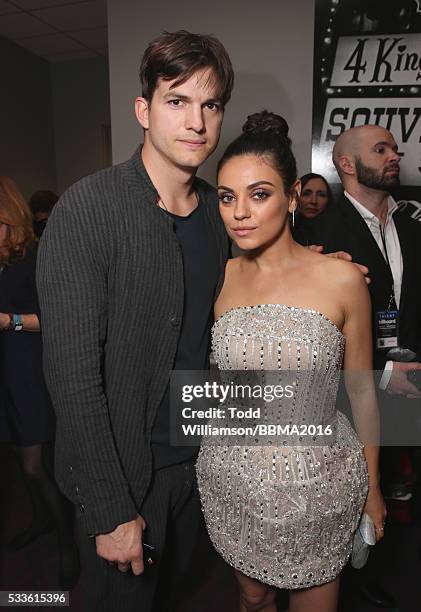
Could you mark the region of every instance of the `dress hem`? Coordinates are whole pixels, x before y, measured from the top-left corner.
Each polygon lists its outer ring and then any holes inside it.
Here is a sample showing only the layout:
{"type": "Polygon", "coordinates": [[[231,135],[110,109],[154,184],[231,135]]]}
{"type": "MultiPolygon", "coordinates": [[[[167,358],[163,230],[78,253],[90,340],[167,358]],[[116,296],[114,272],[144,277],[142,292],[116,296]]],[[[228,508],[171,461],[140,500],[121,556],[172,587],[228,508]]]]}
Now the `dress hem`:
{"type": "Polygon", "coordinates": [[[215,545],[211,537],[210,538],[217,553],[233,568],[246,576],[254,579],[260,582],[280,589],[291,590],[297,590],[315,587],[332,582],[337,578],[338,578],[351,557],[351,550],[345,559],[338,563],[338,569],[337,573],[324,576],[319,579],[311,580],[311,584],[304,584],[295,582],[291,583],[287,582],[280,583],[280,581],[272,580],[268,577],[264,579],[260,574],[256,575],[256,573],[244,571],[248,568],[246,567],[241,567],[230,560],[227,555],[222,554],[215,545]]]}

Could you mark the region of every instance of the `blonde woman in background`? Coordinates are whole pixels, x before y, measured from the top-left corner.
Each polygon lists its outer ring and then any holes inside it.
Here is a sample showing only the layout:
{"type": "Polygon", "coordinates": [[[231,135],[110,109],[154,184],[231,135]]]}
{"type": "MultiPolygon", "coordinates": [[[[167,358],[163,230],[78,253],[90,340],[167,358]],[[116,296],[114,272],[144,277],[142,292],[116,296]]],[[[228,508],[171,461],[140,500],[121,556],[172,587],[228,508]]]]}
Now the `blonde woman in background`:
{"type": "Polygon", "coordinates": [[[9,551],[14,552],[27,546],[41,535],[57,528],[60,556],[58,583],[62,589],[71,589],[77,581],[79,570],[78,554],[73,540],[70,507],[60,492],[53,478],[52,449],[54,438],[55,420],[43,376],[39,308],[35,280],[37,240],[33,231],[32,216],[28,206],[14,181],[7,176],[0,176],[0,441],[13,444],[17,450],[32,504],[32,522],[28,528],[14,537],[8,544],[9,551]]]}

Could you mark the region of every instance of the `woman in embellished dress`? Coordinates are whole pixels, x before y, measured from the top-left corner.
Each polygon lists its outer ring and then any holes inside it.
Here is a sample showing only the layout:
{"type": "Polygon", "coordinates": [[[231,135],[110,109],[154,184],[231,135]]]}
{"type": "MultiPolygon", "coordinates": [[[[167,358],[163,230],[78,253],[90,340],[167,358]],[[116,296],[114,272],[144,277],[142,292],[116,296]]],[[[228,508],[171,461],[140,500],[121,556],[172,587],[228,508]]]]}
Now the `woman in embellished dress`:
{"type": "Polygon", "coordinates": [[[214,355],[222,376],[227,371],[260,371],[264,376],[271,371],[286,372],[295,379],[295,398],[289,402],[278,400],[284,421],[294,424],[311,423],[312,415],[321,423],[333,424],[336,438],[314,444],[241,444],[236,441],[203,439],[197,465],[197,472],[202,505],[209,534],[216,549],[234,569],[240,589],[240,611],[276,612],[276,587],[290,590],[290,612],[334,612],[337,608],[339,575],[350,555],[353,536],[363,510],[373,519],[377,540],[383,536],[385,508],[379,486],[378,463],[378,413],[372,376],[371,323],[369,296],[363,275],[350,263],[320,255],[293,242],[289,222],[296,209],[300,188],[286,122],[279,116],[264,111],[248,118],[241,135],[225,151],[218,168],[218,189],[221,214],[229,234],[244,254],[228,262],[224,285],[215,305],[215,322],[212,333],[214,355]],[[347,388],[357,432],[367,443],[363,445],[344,415],[335,408],[340,368],[348,377],[347,388]],[[301,392],[300,374],[314,374],[312,393],[301,392]]]}

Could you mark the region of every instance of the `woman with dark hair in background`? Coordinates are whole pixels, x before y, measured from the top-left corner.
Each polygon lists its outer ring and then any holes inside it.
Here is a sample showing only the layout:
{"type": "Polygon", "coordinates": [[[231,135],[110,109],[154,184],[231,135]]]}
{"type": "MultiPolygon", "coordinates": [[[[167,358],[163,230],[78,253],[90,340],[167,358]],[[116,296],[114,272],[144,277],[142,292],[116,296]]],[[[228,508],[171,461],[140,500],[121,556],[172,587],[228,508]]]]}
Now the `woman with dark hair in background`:
{"type": "MultiPolygon", "coordinates": [[[[204,436],[196,468],[202,505],[211,540],[224,559],[234,567],[240,590],[241,612],[276,612],[276,587],[290,590],[290,612],[334,612],[337,608],[339,576],[351,553],[352,540],[363,508],[373,521],[378,539],[383,536],[385,508],[378,484],[378,412],[372,374],[370,301],[364,277],[350,263],[321,255],[293,241],[289,219],[295,216],[300,186],[285,119],[266,111],[248,117],[242,133],[226,150],[218,166],[218,188],[220,211],[228,233],[244,253],[227,264],[224,284],[216,302],[212,341],[214,354],[223,379],[237,380],[240,370],[252,379],[273,380],[274,373],[293,384],[294,393],[262,404],[260,424],[289,423],[296,426],[331,423],[335,436],[293,438],[274,436],[269,440],[258,432],[248,439],[204,436]],[[367,443],[363,446],[345,416],[336,410],[336,394],[342,365],[347,375],[347,388],[358,433],[367,443]]],[[[248,397],[236,406],[256,406],[255,400],[248,397]]],[[[218,426],[238,423],[234,421],[215,420],[212,424],[218,426]]],[[[235,406],[235,400],[230,397],[224,405],[235,406]]]]}
{"type": "Polygon", "coordinates": [[[29,201],[29,207],[33,216],[33,222],[35,234],[40,238],[45,228],[46,224],[55,204],[57,203],[59,196],[55,193],[49,190],[40,190],[33,193],[29,201]]]}
{"type": "Polygon", "coordinates": [[[333,199],[331,189],[325,178],[322,175],[314,173],[307,173],[301,177],[301,192],[299,200],[298,209],[299,214],[308,219],[312,219],[324,211],[327,206],[331,205],[333,199]]]}
{"type": "Polygon", "coordinates": [[[9,551],[16,551],[26,546],[41,534],[57,528],[60,552],[59,580],[61,588],[71,589],[78,577],[78,557],[72,534],[72,522],[69,505],[61,494],[53,478],[52,446],[54,438],[55,420],[43,376],[39,308],[35,283],[37,241],[33,231],[31,212],[14,181],[7,177],[0,176],[0,433],[0,441],[11,443],[17,447],[27,486],[32,502],[32,523],[25,531],[16,535],[9,543],[9,551]]]}

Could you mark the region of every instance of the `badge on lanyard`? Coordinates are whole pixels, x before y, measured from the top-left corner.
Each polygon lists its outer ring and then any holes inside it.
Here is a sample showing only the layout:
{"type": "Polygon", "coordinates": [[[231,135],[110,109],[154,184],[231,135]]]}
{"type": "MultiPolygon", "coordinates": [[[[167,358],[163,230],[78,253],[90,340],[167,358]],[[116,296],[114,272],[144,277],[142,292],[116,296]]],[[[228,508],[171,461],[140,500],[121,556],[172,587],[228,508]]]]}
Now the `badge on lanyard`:
{"type": "Polygon", "coordinates": [[[392,279],[392,288],[387,309],[384,311],[378,311],[375,313],[376,345],[377,349],[390,349],[397,348],[399,345],[398,341],[399,325],[399,311],[395,299],[393,274],[388,255],[384,231],[384,228],[380,227],[380,232],[384,249],[384,254],[392,279]]]}
{"type": "Polygon", "coordinates": [[[396,348],[398,344],[399,314],[399,310],[387,310],[385,311],[378,311],[375,313],[376,339],[376,345],[377,349],[385,349],[396,348]]]}

